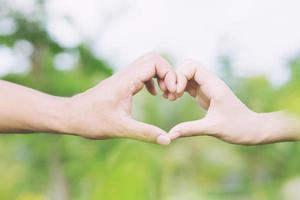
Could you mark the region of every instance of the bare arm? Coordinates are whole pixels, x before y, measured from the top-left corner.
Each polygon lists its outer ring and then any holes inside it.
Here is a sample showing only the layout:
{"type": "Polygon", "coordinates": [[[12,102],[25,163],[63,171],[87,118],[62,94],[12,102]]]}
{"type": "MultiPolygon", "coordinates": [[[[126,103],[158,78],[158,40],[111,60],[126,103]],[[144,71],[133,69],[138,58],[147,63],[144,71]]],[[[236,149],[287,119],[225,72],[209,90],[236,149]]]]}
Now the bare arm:
{"type": "Polygon", "coordinates": [[[66,124],[62,124],[64,123],[67,117],[66,113],[67,105],[67,98],[57,97],[49,95],[18,85],[8,82],[0,80],[0,133],[17,132],[37,132],[41,131],[48,132],[63,132],[67,131],[66,124]]]}
{"type": "Polygon", "coordinates": [[[161,90],[167,95],[170,100],[176,100],[176,75],[167,61],[155,54],[148,54],[138,59],[131,64],[124,70],[117,73],[103,81],[96,86],[84,92],[69,98],[65,98],[52,96],[8,82],[0,81],[0,133],[17,132],[50,132],[77,135],[87,138],[94,139],[104,139],[117,137],[134,139],[162,144],[169,144],[170,140],[165,131],[157,127],[134,120],[131,116],[131,105],[133,96],[145,86],[151,94],[156,95],[156,91],[153,82],[153,78],[157,78],[161,90]]]}

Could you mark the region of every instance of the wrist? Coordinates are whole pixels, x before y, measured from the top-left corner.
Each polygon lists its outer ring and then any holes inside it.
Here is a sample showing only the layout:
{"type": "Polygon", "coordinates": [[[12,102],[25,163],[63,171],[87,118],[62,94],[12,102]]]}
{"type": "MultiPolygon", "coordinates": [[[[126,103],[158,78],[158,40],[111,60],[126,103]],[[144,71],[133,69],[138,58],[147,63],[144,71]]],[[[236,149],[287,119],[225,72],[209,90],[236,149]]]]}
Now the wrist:
{"type": "Polygon", "coordinates": [[[56,110],[58,110],[57,114],[53,114],[54,118],[53,122],[51,125],[52,128],[52,132],[63,134],[81,136],[85,137],[84,136],[93,128],[89,126],[89,123],[90,119],[82,113],[87,113],[90,111],[83,111],[84,106],[84,101],[81,97],[81,95],[75,95],[75,96],[67,98],[58,98],[55,104],[56,110]]]}
{"type": "Polygon", "coordinates": [[[69,103],[69,98],[65,97],[60,97],[50,96],[48,100],[42,103],[37,110],[38,113],[37,117],[40,118],[35,121],[40,121],[39,124],[39,128],[38,126],[39,131],[46,132],[56,133],[67,134],[71,132],[70,125],[70,114],[69,103]]]}
{"type": "Polygon", "coordinates": [[[260,133],[263,137],[264,141],[267,143],[286,141],[296,141],[300,139],[300,125],[299,127],[300,122],[299,119],[287,113],[283,112],[273,112],[271,113],[258,113],[256,114],[260,127],[260,133]]]}

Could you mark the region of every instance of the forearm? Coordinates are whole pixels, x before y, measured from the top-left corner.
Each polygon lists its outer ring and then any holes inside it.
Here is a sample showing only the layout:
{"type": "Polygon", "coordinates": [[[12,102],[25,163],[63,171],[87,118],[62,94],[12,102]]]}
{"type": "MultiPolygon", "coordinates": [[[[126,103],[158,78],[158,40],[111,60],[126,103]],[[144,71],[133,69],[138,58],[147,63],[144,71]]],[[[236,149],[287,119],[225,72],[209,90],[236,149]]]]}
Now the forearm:
{"type": "Polygon", "coordinates": [[[279,112],[267,113],[262,113],[258,114],[258,117],[261,122],[262,132],[262,134],[266,135],[267,139],[267,141],[271,142],[292,141],[296,141],[300,140],[300,119],[296,116],[283,111],[279,112]]]}
{"type": "Polygon", "coordinates": [[[67,115],[66,110],[67,106],[66,99],[61,97],[57,97],[45,94],[28,88],[4,81],[0,81],[0,133],[19,132],[54,132],[59,133],[67,131],[66,120],[67,122],[67,115]]]}

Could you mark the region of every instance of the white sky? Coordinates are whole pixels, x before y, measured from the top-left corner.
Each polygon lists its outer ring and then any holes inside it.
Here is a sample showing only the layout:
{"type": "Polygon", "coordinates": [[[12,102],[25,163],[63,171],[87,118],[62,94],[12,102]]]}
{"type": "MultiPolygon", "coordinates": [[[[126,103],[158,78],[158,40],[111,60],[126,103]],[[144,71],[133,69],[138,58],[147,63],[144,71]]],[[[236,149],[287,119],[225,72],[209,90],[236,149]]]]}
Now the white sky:
{"type": "MultiPolygon", "coordinates": [[[[166,52],[177,64],[187,57],[195,58],[210,68],[215,68],[217,56],[224,52],[231,55],[234,59],[234,64],[237,68],[238,74],[249,75],[260,73],[266,74],[275,82],[281,82],[288,76],[285,70],[286,62],[300,51],[300,29],[299,25],[300,13],[300,0],[294,0],[172,0],[50,0],[47,4],[49,19],[47,26],[53,37],[66,46],[73,46],[84,40],[88,42],[99,56],[105,56],[115,67],[123,67],[139,56],[150,51],[166,52]],[[73,20],[75,24],[70,24],[62,17],[66,15],[73,20]]],[[[12,0],[19,4],[24,4],[23,0],[12,0]]]]}

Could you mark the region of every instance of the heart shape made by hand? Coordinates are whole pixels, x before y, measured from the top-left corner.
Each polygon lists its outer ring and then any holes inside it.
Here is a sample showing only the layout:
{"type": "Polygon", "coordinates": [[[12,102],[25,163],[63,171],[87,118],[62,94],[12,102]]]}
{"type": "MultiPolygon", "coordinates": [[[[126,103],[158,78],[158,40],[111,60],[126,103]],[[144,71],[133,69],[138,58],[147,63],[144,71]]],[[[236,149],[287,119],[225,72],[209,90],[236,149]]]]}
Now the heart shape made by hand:
{"type": "Polygon", "coordinates": [[[81,111],[72,115],[77,117],[70,117],[72,122],[72,129],[71,133],[89,138],[100,139],[119,137],[135,139],[144,141],[153,142],[164,145],[168,144],[175,139],[181,137],[200,135],[210,135],[221,139],[231,143],[248,144],[253,144],[265,142],[270,142],[257,126],[249,126],[249,124],[261,124],[258,114],[250,110],[238,99],[227,85],[220,79],[197,62],[192,60],[188,60],[181,65],[175,73],[170,64],[164,59],[158,55],[152,53],[138,59],[124,69],[103,81],[92,89],[73,97],[70,104],[74,111],[81,111]],[[134,120],[131,115],[132,97],[141,90],[145,84],[148,91],[153,95],[157,94],[153,81],[153,77],[157,79],[159,87],[163,92],[163,96],[173,101],[182,96],[184,92],[188,92],[191,96],[195,98],[201,107],[207,111],[206,116],[202,119],[194,121],[180,123],[171,129],[168,134],[163,130],[155,126],[134,120]],[[84,117],[79,117],[81,113],[85,113],[84,117]]]}
{"type": "MultiPolygon", "coordinates": [[[[180,123],[170,130],[169,135],[161,134],[156,138],[156,142],[160,144],[168,144],[169,142],[168,138],[171,140],[181,137],[200,135],[210,135],[234,143],[238,142],[247,144],[254,143],[262,139],[252,133],[261,133],[252,129],[245,130],[249,121],[254,121],[256,117],[255,113],[250,110],[236,97],[228,86],[220,79],[197,62],[193,60],[187,60],[178,68],[177,72],[173,71],[169,64],[159,56],[154,56],[154,60],[157,59],[156,70],[155,76],[158,80],[158,85],[163,92],[163,96],[169,100],[173,101],[182,96],[185,91],[195,98],[201,107],[207,111],[206,116],[202,119],[190,122],[180,123]],[[241,133],[253,136],[256,140],[245,138],[241,139],[241,133]],[[233,127],[232,122],[236,122],[233,127]]],[[[135,79],[139,81],[134,84],[133,95],[142,88],[142,83],[145,83],[147,89],[151,94],[156,95],[156,91],[154,86],[152,77],[148,75],[147,79],[135,79]]],[[[142,72],[144,58],[132,66],[139,66],[139,68],[142,72]]],[[[131,73],[129,69],[126,69],[126,73],[131,73]]]]}

